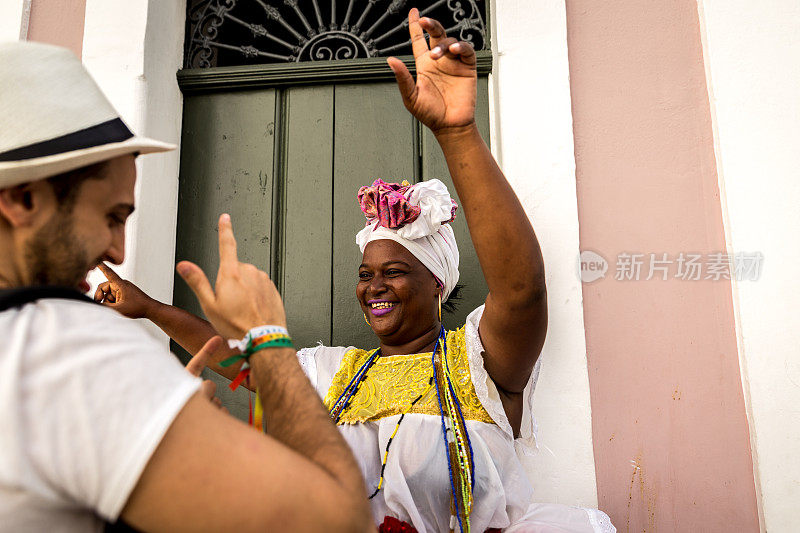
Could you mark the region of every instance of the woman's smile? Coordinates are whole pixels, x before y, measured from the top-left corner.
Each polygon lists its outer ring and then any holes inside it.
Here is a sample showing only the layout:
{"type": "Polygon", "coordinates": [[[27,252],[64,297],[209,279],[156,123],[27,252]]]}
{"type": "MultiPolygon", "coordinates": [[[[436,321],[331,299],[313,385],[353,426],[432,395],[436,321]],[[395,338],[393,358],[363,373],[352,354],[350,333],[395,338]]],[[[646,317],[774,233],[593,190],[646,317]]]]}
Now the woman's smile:
{"type": "Polygon", "coordinates": [[[386,315],[392,311],[396,307],[398,303],[382,300],[371,300],[366,303],[370,306],[370,311],[373,315],[377,317],[386,315]]]}
{"type": "Polygon", "coordinates": [[[382,354],[416,353],[419,348],[435,342],[439,327],[438,317],[438,287],[432,273],[403,245],[393,240],[377,239],[368,243],[364,248],[362,263],[359,268],[359,280],[356,286],[356,296],[366,319],[375,334],[380,338],[382,354]]]}

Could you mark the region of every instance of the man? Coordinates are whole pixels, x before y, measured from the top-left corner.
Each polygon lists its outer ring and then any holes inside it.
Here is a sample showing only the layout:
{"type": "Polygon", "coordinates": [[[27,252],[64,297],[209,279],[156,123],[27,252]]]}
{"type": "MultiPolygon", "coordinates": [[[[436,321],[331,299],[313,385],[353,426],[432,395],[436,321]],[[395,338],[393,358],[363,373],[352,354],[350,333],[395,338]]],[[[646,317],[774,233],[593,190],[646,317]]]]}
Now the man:
{"type": "MultiPolygon", "coordinates": [[[[259,433],[215,407],[212,392],[137,325],[80,294],[88,290],[87,273],[103,261],[119,265],[124,259],[125,222],[134,209],[135,155],[168,150],[172,146],[132,135],[74,55],[61,48],[28,43],[0,44],[0,339],[0,523],[3,529],[25,531],[80,531],[101,529],[103,522],[121,519],[140,530],[198,530],[363,531],[372,529],[363,483],[354,459],[304,375],[291,348],[265,348],[250,357],[252,383],[259,389],[269,423],[269,436],[259,433]]],[[[220,269],[213,289],[199,267],[184,261],[177,269],[195,292],[215,331],[230,339],[241,339],[253,328],[265,325],[285,326],[285,314],[274,284],[256,267],[238,262],[230,218],[224,214],[219,221],[220,269]]],[[[200,366],[222,341],[216,336],[197,354],[192,366],[200,366]]]]}

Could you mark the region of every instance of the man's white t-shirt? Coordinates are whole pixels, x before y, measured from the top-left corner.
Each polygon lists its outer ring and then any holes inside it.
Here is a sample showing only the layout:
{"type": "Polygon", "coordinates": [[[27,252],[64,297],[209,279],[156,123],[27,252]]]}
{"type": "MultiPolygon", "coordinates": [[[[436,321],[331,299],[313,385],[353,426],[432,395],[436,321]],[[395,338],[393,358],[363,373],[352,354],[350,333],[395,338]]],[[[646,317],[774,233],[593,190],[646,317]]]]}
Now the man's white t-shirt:
{"type": "Polygon", "coordinates": [[[140,325],[99,304],[65,299],[44,299],[0,313],[0,529],[7,531],[101,531],[105,520],[115,522],[149,459],[178,413],[199,387],[201,381],[188,373],[168,350],[149,335],[140,325]]]}

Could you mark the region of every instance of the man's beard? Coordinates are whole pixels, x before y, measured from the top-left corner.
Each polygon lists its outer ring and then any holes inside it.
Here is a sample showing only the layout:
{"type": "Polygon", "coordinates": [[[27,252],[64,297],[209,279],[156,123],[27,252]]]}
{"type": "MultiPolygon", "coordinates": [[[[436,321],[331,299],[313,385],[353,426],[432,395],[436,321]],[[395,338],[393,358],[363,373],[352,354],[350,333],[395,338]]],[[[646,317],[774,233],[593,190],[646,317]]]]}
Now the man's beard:
{"type": "Polygon", "coordinates": [[[91,262],[88,258],[88,254],[73,231],[73,220],[69,213],[60,210],[27,242],[25,254],[32,284],[61,286],[77,288],[89,270],[100,261],[91,262]]]}

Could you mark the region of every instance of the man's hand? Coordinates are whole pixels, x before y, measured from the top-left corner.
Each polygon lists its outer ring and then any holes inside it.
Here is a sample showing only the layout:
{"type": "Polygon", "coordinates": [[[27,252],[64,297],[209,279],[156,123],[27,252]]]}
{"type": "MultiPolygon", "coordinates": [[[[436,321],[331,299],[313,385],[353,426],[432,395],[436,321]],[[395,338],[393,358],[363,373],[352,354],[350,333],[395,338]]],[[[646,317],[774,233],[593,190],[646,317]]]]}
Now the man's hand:
{"type": "MultiPolygon", "coordinates": [[[[220,336],[214,336],[206,342],[204,346],[198,351],[186,365],[186,370],[195,376],[200,377],[203,370],[207,365],[212,355],[221,345],[223,341],[220,336]]],[[[204,380],[201,387],[201,394],[217,407],[227,413],[227,408],[223,407],[220,399],[215,396],[216,388],[216,384],[210,380],[204,380]]]]}
{"type": "MultiPolygon", "coordinates": [[[[121,513],[124,520],[140,531],[326,531],[333,532],[375,531],[366,498],[362,474],[350,450],[300,366],[293,348],[272,348],[259,351],[251,360],[252,375],[269,421],[270,435],[261,434],[210,405],[208,388],[192,397],[178,414],[154,452],[121,513]]],[[[239,263],[229,215],[222,215],[219,222],[220,266],[214,290],[202,270],[192,263],[182,262],[176,268],[197,296],[213,327],[224,337],[241,339],[248,330],[261,325],[285,325],[285,314],[280,297],[267,275],[253,266],[239,263]]],[[[213,352],[219,352],[221,339],[214,334],[189,364],[189,370],[198,373],[213,352]]]]}
{"type": "Polygon", "coordinates": [[[216,331],[228,339],[241,339],[250,329],[264,325],[286,326],[285,311],[280,297],[274,284],[265,273],[253,265],[240,263],[237,256],[237,245],[235,240],[229,215],[223,213],[219,220],[219,243],[220,265],[214,290],[211,286],[204,272],[196,265],[187,261],[183,261],[177,265],[177,271],[194,292],[206,316],[216,331]]]}
{"type": "Polygon", "coordinates": [[[99,285],[94,296],[95,301],[112,308],[128,318],[143,318],[147,316],[148,309],[156,302],[134,284],[121,278],[109,267],[101,262],[98,267],[108,280],[99,285]]]}
{"type": "Polygon", "coordinates": [[[418,10],[414,7],[409,14],[409,29],[416,66],[417,78],[416,83],[404,64],[397,58],[391,57],[386,60],[394,73],[406,108],[421,122],[437,134],[452,128],[461,128],[473,124],[476,101],[477,75],[475,50],[470,43],[447,36],[443,26],[437,21],[427,17],[420,19],[418,10]],[[430,50],[424,34],[426,30],[430,37],[430,50]]]}

